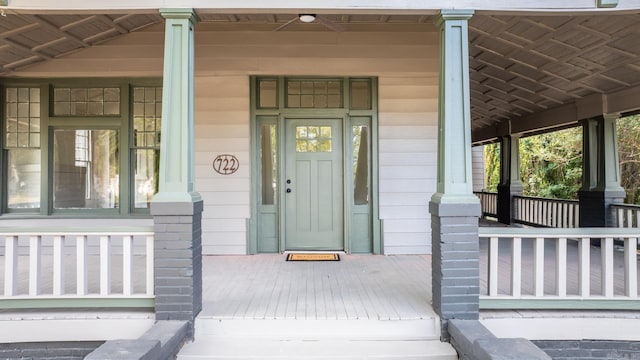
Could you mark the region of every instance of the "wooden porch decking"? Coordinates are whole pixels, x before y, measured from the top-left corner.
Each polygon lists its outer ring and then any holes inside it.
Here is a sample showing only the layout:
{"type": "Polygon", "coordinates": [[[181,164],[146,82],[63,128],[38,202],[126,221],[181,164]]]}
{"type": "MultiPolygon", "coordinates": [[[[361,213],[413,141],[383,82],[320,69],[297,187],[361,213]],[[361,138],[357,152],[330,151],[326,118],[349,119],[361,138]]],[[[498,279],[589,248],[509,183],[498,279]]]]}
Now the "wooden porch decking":
{"type": "Polygon", "coordinates": [[[431,306],[431,256],[405,256],[341,255],[341,261],[311,262],[287,262],[282,254],[264,254],[251,256],[203,256],[203,307],[200,317],[224,319],[326,319],[349,320],[359,319],[378,320],[413,320],[437,317],[431,306]]]}

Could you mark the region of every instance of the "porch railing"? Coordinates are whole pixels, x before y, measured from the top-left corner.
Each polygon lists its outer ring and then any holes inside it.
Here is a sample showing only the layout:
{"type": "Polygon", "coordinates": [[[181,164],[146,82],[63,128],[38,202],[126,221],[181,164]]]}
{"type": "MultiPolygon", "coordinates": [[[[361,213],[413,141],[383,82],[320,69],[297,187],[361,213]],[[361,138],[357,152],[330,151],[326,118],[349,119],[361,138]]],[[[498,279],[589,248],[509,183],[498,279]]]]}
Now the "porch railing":
{"type": "Polygon", "coordinates": [[[575,200],[544,198],[540,197],[520,196],[514,196],[514,222],[531,226],[535,226],[561,228],[574,228],[579,226],[579,201],[575,200]]]}
{"type": "Polygon", "coordinates": [[[617,220],[617,226],[623,228],[640,228],[640,205],[620,204],[612,204],[611,208],[617,220]]]}
{"type": "Polygon", "coordinates": [[[638,294],[638,258],[637,247],[640,230],[630,228],[591,228],[569,229],[537,228],[489,228],[480,228],[481,250],[480,262],[481,288],[480,306],[485,309],[496,308],[523,309],[613,309],[640,310],[640,301],[638,294]]]}
{"type": "Polygon", "coordinates": [[[474,193],[480,200],[481,209],[483,217],[497,217],[497,193],[484,191],[474,192],[474,193]]]}
{"type": "Polygon", "coordinates": [[[77,307],[153,307],[154,289],[154,251],[153,230],[146,228],[113,228],[101,230],[25,229],[0,229],[0,238],[4,239],[3,246],[0,246],[3,275],[0,279],[3,292],[0,298],[0,308],[54,308],[77,307]]]}

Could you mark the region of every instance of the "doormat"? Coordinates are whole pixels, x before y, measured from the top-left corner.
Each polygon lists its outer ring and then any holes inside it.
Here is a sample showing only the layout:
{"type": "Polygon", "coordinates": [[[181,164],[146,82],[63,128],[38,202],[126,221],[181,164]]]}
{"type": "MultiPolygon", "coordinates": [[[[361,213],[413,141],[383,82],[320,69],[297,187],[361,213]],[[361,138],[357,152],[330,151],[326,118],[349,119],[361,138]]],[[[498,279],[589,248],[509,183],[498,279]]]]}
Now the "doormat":
{"type": "Polygon", "coordinates": [[[339,261],[340,259],[339,254],[329,253],[288,253],[285,261],[339,261]]]}

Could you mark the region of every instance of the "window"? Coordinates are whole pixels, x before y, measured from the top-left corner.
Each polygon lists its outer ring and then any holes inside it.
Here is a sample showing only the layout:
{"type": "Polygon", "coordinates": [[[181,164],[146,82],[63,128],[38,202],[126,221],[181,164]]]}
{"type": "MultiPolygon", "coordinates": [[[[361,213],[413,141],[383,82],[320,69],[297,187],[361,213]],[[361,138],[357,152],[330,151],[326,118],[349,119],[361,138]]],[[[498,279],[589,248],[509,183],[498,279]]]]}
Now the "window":
{"type": "Polygon", "coordinates": [[[332,152],[332,132],[331,126],[296,126],[296,152],[332,152]]]}
{"type": "Polygon", "coordinates": [[[159,177],[159,159],[162,101],[162,89],[158,87],[136,87],[133,91],[133,137],[132,146],[133,176],[134,208],[149,208],[152,197],[157,192],[159,177]]]}
{"type": "Polygon", "coordinates": [[[54,213],[69,214],[87,214],[87,210],[96,214],[127,215],[133,213],[148,214],[149,204],[158,187],[162,91],[157,80],[141,80],[139,85],[116,79],[90,79],[86,80],[39,82],[31,80],[7,80],[4,96],[3,143],[6,176],[1,185],[5,194],[3,207],[8,212],[28,212],[48,215],[54,213]],[[74,85],[74,82],[91,84],[90,86],[74,85]]]}
{"type": "Polygon", "coordinates": [[[54,88],[53,112],[54,116],[99,116],[120,115],[120,89],[116,87],[96,88],[90,88],[80,87],[76,88],[64,87],[54,88]]]}
{"type": "Polygon", "coordinates": [[[41,162],[40,143],[40,89],[36,87],[7,87],[6,92],[5,111],[6,115],[5,124],[5,136],[4,147],[7,153],[8,171],[6,184],[7,188],[7,209],[36,209],[40,207],[41,162]]]}
{"type": "Polygon", "coordinates": [[[118,130],[89,130],[79,129],[77,130],[55,130],[53,146],[53,197],[55,209],[114,209],[119,207],[119,183],[120,173],[118,163],[118,130]]]}
{"type": "Polygon", "coordinates": [[[342,81],[336,80],[319,79],[315,80],[295,80],[289,79],[287,82],[286,92],[287,108],[341,108],[343,104],[342,99],[342,81]]]}

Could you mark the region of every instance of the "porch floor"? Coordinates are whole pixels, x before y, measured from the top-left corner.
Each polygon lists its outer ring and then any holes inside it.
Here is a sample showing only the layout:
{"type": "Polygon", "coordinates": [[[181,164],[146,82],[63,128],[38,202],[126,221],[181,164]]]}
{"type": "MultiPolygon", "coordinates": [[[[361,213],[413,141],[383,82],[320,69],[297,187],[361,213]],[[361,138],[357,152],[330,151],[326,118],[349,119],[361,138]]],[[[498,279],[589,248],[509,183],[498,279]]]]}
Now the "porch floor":
{"type": "Polygon", "coordinates": [[[317,320],[327,319],[346,320],[366,319],[371,320],[412,320],[438,318],[431,305],[431,257],[424,255],[408,256],[340,255],[340,261],[313,262],[309,261],[285,261],[285,254],[263,254],[251,256],[203,256],[203,309],[198,317],[224,319],[294,319],[317,320]]]}

